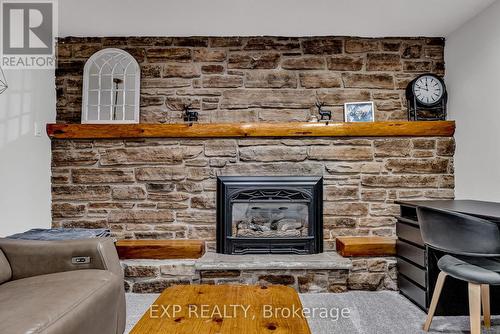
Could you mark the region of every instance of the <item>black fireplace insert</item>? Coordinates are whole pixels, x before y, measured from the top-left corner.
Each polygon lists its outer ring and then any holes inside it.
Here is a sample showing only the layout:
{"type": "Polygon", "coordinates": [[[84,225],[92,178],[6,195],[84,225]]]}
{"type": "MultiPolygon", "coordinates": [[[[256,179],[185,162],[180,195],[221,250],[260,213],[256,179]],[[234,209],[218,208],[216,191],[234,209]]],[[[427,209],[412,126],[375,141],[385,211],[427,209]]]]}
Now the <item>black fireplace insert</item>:
{"type": "Polygon", "coordinates": [[[322,220],[323,182],[321,176],[288,176],[270,177],[229,176],[217,178],[217,252],[227,254],[260,254],[267,253],[290,254],[308,254],[319,253],[323,251],[323,224],[322,220]]]}

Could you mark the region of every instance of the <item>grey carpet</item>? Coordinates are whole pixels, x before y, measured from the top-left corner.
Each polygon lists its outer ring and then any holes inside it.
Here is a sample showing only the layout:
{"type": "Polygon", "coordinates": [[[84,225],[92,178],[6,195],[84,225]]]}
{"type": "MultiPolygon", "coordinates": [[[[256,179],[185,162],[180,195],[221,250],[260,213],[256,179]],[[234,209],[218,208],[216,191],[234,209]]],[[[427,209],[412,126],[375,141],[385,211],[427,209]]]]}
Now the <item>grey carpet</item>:
{"type": "Polygon", "coordinates": [[[139,320],[149,307],[155,300],[160,294],[138,294],[126,293],[127,314],[127,318],[126,327],[125,333],[129,333],[133,327],[139,320]]]}
{"type": "MultiPolygon", "coordinates": [[[[411,334],[424,333],[421,329],[426,314],[407,300],[407,299],[395,292],[382,291],[384,292],[350,292],[338,294],[300,294],[304,308],[317,309],[317,317],[307,319],[313,334],[411,334]],[[322,308],[333,309],[349,309],[349,318],[340,317],[336,322],[332,317],[324,318],[318,315],[322,308]]],[[[157,298],[158,294],[127,294],[127,334],[153,301],[157,298]]],[[[430,333],[469,333],[469,322],[468,317],[435,317],[430,333]]],[[[483,334],[500,333],[500,317],[492,317],[492,329],[488,331],[483,328],[483,334]]]]}

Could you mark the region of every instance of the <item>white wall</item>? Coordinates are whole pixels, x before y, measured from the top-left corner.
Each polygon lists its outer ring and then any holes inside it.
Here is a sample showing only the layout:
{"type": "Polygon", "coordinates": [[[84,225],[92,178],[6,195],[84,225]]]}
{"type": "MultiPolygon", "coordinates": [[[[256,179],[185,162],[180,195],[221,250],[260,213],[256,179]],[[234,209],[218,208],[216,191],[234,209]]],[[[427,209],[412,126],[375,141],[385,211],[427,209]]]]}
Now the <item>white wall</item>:
{"type": "Polygon", "coordinates": [[[496,1],[493,5],[453,33],[448,37],[445,50],[446,64],[446,80],[450,95],[449,109],[451,118],[456,120],[457,126],[456,136],[457,148],[455,157],[456,197],[462,199],[472,199],[496,201],[500,202],[500,1],[496,1]]]}
{"type": "Polygon", "coordinates": [[[55,87],[53,70],[10,70],[5,72],[9,87],[0,97],[0,237],[37,227],[44,228],[50,227],[51,220],[50,213],[50,141],[45,133],[45,123],[55,121],[55,87]],[[35,137],[35,122],[41,126],[41,137],[35,137]]]}
{"type": "Polygon", "coordinates": [[[494,0],[346,0],[153,0],[59,0],[59,23],[61,36],[125,36],[129,35],[144,36],[187,36],[191,35],[206,36],[246,36],[264,35],[287,36],[335,35],[380,37],[389,36],[444,36],[491,4],[494,0]]]}

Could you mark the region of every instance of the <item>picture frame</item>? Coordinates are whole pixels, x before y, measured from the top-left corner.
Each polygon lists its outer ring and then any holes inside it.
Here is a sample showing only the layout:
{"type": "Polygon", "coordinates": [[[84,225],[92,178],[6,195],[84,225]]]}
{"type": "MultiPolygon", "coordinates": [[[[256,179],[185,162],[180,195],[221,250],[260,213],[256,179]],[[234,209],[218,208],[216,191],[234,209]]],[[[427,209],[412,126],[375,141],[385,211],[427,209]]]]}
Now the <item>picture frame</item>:
{"type": "Polygon", "coordinates": [[[373,101],[368,101],[366,102],[350,102],[344,104],[344,122],[374,122],[374,112],[375,107],[373,101]]]}

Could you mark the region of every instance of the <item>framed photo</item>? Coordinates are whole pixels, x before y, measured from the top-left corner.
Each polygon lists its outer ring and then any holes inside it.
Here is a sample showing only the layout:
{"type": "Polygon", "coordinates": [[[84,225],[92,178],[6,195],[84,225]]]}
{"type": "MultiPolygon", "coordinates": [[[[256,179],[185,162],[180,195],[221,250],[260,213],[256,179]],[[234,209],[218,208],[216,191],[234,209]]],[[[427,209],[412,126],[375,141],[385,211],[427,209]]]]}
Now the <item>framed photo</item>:
{"type": "Polygon", "coordinates": [[[353,102],[351,103],[345,103],[344,110],[344,118],[345,122],[374,122],[374,102],[353,102]]]}

